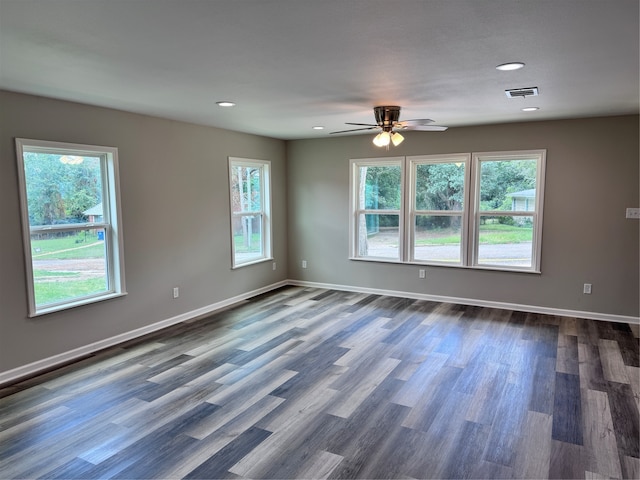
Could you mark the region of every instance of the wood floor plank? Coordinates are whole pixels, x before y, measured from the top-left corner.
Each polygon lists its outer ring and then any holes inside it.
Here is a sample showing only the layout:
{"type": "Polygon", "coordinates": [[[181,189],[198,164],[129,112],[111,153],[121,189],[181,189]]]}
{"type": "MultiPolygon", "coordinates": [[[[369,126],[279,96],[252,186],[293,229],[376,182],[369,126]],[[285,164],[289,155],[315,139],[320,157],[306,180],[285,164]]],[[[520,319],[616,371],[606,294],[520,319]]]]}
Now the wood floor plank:
{"type": "Polygon", "coordinates": [[[625,366],[628,378],[630,379],[630,383],[633,394],[638,409],[640,412],[640,368],[631,366],[625,366]]]}
{"type": "Polygon", "coordinates": [[[549,474],[551,458],[551,444],[552,416],[547,414],[535,411],[529,411],[527,417],[521,439],[521,444],[516,457],[514,468],[514,473],[517,478],[547,478],[549,474]]]}
{"type": "Polygon", "coordinates": [[[231,442],[208,459],[192,471],[183,477],[187,479],[200,479],[204,478],[209,479],[224,478],[231,467],[260,444],[271,435],[271,432],[259,429],[255,427],[250,427],[231,442]]]}
{"type": "Polygon", "coordinates": [[[640,478],[640,458],[623,455],[620,456],[621,462],[622,478],[629,479],[636,479],[640,478]]]}
{"type": "Polygon", "coordinates": [[[584,423],[585,446],[588,450],[590,461],[587,471],[608,477],[621,478],[621,472],[617,442],[612,420],[608,397],[606,393],[594,390],[587,390],[583,392],[583,409],[586,413],[584,423]]]}
{"type": "Polygon", "coordinates": [[[266,396],[223,425],[207,435],[203,434],[199,427],[206,424],[209,417],[214,415],[219,407],[209,404],[205,404],[212,408],[212,413],[201,421],[188,428],[184,429],[184,434],[200,440],[196,446],[190,450],[189,454],[181,463],[175,463],[159,473],[158,478],[183,478],[188,474],[193,471],[234,440],[265,417],[282,403],[284,399],[271,396],[266,396]]]}
{"type": "Polygon", "coordinates": [[[585,477],[585,467],[588,461],[586,449],[581,445],[572,444],[556,440],[552,440],[551,445],[551,457],[549,471],[549,479],[576,479],[585,477]]]}
{"type": "Polygon", "coordinates": [[[558,346],[556,364],[556,371],[562,373],[577,375],[579,375],[579,366],[578,345],[577,336],[560,334],[558,338],[558,346]]]}
{"type": "Polygon", "coordinates": [[[312,455],[310,459],[298,473],[296,478],[307,479],[307,478],[316,479],[325,479],[329,477],[333,471],[340,463],[344,457],[322,450],[318,450],[312,455]]]}
{"type": "Polygon", "coordinates": [[[618,448],[621,454],[636,457],[640,456],[640,418],[630,385],[613,382],[609,382],[609,387],[607,393],[613,426],[613,430],[616,436],[618,448]]]}
{"type": "Polygon", "coordinates": [[[600,339],[598,348],[602,365],[604,378],[609,381],[629,384],[630,382],[627,375],[624,362],[617,342],[612,340],[600,339]]]}
{"type": "Polygon", "coordinates": [[[638,478],[640,465],[640,330],[634,325],[308,287],[285,287],[91,355],[55,370],[0,388],[0,478],[278,478],[374,478],[379,479],[476,478],[638,478]]]}
{"type": "Polygon", "coordinates": [[[280,457],[286,448],[288,443],[295,440],[314,419],[334,398],[335,390],[327,394],[326,387],[322,386],[314,392],[309,394],[303,407],[297,409],[297,414],[279,418],[270,422],[266,430],[275,432],[228,470],[233,473],[250,478],[262,478],[261,472],[269,469],[273,457],[280,457]],[[321,390],[325,391],[321,396],[316,393],[321,390]]]}
{"type": "Polygon", "coordinates": [[[556,372],[553,414],[552,439],[579,445],[583,445],[582,424],[582,415],[581,396],[579,379],[578,375],[574,375],[556,372]]]}
{"type": "Polygon", "coordinates": [[[462,426],[460,435],[463,440],[459,443],[459,447],[449,453],[446,463],[442,473],[443,478],[468,479],[477,478],[477,472],[481,467],[482,458],[490,430],[490,426],[468,421],[462,426]]]}

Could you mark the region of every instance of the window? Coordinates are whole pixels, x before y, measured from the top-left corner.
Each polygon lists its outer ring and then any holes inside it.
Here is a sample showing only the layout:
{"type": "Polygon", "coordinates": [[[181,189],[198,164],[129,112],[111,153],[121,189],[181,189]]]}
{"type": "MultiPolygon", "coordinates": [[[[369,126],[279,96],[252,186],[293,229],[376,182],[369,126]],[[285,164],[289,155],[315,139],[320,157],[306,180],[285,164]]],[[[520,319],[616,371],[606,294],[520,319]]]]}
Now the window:
{"type": "Polygon", "coordinates": [[[28,282],[29,315],[34,316],[106,299],[125,294],[124,271],[119,203],[117,149],[112,148],[23,139],[16,139],[25,256],[28,282]]]}
{"type": "Polygon", "coordinates": [[[466,246],[467,203],[465,183],[469,169],[470,155],[429,156],[411,157],[409,161],[411,182],[410,187],[409,219],[410,229],[410,261],[462,265],[466,257],[465,244],[466,246]]]}
{"type": "Polygon", "coordinates": [[[232,245],[232,268],[238,267],[272,259],[271,248],[270,191],[270,162],[229,157],[229,164],[232,245]]]}
{"type": "Polygon", "coordinates": [[[530,151],[439,155],[351,160],[352,215],[351,220],[351,258],[356,259],[539,272],[542,228],[542,207],[544,184],[545,150],[530,151]]]}
{"type": "Polygon", "coordinates": [[[379,260],[400,261],[402,257],[401,229],[402,217],[402,189],[403,181],[402,158],[379,161],[361,161],[353,165],[352,174],[355,181],[355,187],[353,191],[355,208],[352,223],[353,237],[355,241],[354,249],[357,257],[375,258],[379,260]]]}
{"type": "Polygon", "coordinates": [[[475,213],[473,221],[473,263],[478,266],[499,267],[509,269],[540,270],[540,259],[542,224],[542,209],[545,151],[533,151],[531,152],[497,153],[482,153],[474,154],[475,174],[475,213]]]}

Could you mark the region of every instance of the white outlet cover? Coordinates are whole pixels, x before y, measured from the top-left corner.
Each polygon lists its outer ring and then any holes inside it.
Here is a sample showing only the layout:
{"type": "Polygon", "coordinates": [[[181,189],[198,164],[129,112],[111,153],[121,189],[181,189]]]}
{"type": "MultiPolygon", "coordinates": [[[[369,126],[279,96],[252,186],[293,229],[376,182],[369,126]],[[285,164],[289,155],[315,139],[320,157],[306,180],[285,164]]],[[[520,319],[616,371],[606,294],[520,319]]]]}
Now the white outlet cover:
{"type": "Polygon", "coordinates": [[[629,219],[640,219],[640,208],[627,208],[626,211],[626,218],[629,219]]]}

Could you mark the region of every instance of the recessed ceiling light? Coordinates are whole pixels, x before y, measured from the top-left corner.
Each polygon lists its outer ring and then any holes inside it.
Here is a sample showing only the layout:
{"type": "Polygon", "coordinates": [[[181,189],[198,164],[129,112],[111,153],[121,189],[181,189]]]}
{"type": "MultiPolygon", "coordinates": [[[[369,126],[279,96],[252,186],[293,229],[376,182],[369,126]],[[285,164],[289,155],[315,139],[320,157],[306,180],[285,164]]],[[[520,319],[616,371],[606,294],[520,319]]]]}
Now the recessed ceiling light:
{"type": "Polygon", "coordinates": [[[508,71],[517,70],[522,68],[526,65],[525,64],[521,62],[511,62],[503,64],[502,64],[495,67],[497,69],[503,71],[508,71]]]}
{"type": "Polygon", "coordinates": [[[520,109],[525,112],[530,112],[539,110],[539,107],[527,107],[520,109]]]}
{"type": "Polygon", "coordinates": [[[322,126],[313,126],[312,129],[317,130],[322,130],[326,127],[322,126]]]}
{"type": "Polygon", "coordinates": [[[234,102],[228,101],[220,101],[216,102],[217,105],[223,107],[232,107],[236,105],[234,102]]]}

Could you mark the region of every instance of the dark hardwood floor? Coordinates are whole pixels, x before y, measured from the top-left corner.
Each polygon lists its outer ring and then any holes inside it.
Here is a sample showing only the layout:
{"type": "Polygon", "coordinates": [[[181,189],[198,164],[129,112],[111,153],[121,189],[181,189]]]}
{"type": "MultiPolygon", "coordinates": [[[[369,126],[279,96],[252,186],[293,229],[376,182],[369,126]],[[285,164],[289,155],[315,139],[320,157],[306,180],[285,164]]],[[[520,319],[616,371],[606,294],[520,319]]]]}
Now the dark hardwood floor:
{"type": "Polygon", "coordinates": [[[288,287],[250,300],[206,318],[184,323],[0,390],[0,478],[438,478],[640,478],[640,367],[638,326],[312,288],[288,287]]]}

